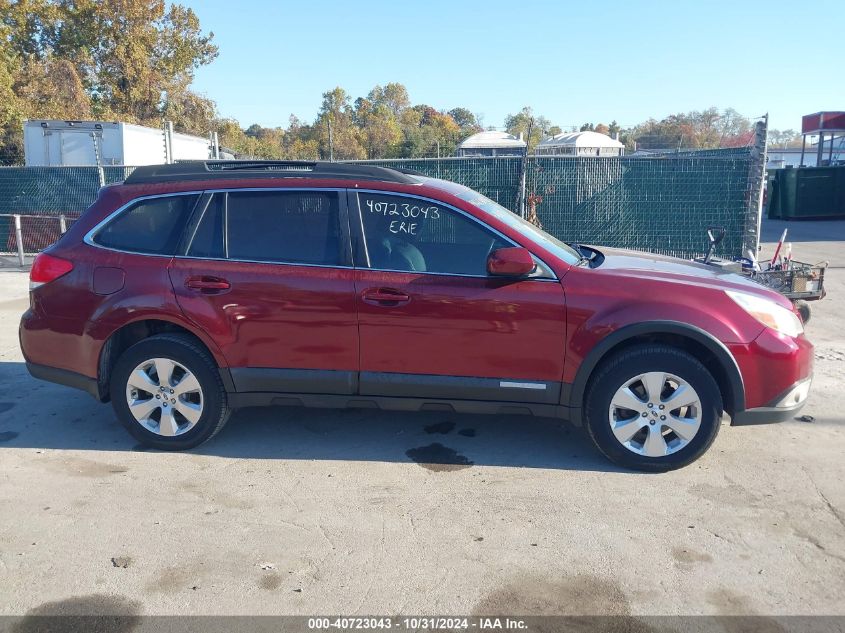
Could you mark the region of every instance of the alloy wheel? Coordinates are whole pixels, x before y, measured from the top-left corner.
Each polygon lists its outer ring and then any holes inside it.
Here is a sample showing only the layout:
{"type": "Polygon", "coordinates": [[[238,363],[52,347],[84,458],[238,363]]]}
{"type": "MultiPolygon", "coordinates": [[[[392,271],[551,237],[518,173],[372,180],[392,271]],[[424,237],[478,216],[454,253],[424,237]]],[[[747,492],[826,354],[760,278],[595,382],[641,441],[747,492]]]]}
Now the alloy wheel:
{"type": "Polygon", "coordinates": [[[702,406],[698,394],[690,384],[678,376],[664,372],[654,371],[635,376],[619,387],[611,400],[609,411],[609,423],[614,436],[627,449],[637,454],[653,458],[663,457],[681,450],[691,442],[698,432],[702,422],[702,406]]]}
{"type": "Polygon", "coordinates": [[[171,359],[165,358],[153,358],[142,362],[130,373],[126,388],[126,397],[129,410],[137,422],[150,432],[166,437],[182,435],[194,427],[200,419],[203,411],[203,394],[202,389],[195,375],[185,366],[171,359]]]}

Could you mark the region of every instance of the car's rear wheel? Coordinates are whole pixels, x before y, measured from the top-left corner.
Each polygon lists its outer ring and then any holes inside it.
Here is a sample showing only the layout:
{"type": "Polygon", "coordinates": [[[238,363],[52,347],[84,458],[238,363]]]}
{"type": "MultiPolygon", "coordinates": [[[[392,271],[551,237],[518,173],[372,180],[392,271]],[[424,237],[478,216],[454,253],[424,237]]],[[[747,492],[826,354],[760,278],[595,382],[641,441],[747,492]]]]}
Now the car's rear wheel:
{"type": "Polygon", "coordinates": [[[585,401],[586,427],[591,438],[602,453],[619,465],[644,471],[661,472],[685,466],[698,458],[710,447],[719,430],[722,412],[722,399],[717,383],[704,365],[691,354],[670,346],[651,344],[630,348],[615,355],[601,365],[589,385],[585,401]]]}
{"type": "Polygon", "coordinates": [[[131,434],[143,444],[164,450],[182,450],[194,447],[208,440],[221,430],[228,418],[229,412],[225,391],[215,363],[207,351],[191,336],[180,334],[160,334],[141,341],[125,351],[118,360],[111,377],[111,399],[117,416],[131,434]]]}

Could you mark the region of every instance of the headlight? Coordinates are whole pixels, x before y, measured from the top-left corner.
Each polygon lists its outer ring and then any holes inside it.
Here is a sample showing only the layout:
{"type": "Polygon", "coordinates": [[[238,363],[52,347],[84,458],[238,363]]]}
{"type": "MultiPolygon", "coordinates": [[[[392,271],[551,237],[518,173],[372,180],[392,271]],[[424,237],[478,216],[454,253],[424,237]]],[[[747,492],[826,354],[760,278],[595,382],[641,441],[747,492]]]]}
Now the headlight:
{"type": "Polygon", "coordinates": [[[726,291],[727,295],[750,315],[767,327],[792,337],[796,337],[804,332],[802,322],[794,312],[772,301],[756,295],[732,291],[726,291]]]}

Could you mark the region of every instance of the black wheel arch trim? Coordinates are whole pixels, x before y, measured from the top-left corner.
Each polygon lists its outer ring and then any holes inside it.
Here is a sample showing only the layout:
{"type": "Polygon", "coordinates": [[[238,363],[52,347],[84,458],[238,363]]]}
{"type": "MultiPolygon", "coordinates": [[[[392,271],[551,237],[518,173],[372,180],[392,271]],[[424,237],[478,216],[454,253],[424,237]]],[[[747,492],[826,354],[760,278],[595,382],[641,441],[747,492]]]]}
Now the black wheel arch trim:
{"type": "Polygon", "coordinates": [[[222,371],[225,366],[225,357],[216,342],[201,328],[188,318],[182,319],[175,318],[171,315],[163,315],[156,313],[149,314],[145,313],[121,324],[105,323],[109,328],[109,333],[100,350],[98,356],[97,399],[103,402],[109,401],[109,377],[108,373],[111,368],[111,364],[116,363],[118,359],[112,357],[112,346],[118,334],[128,328],[147,321],[157,321],[170,324],[183,330],[194,337],[205,347],[217,366],[221,369],[220,373],[223,383],[227,390],[235,391],[232,378],[228,371],[222,371]]]}
{"type": "Polygon", "coordinates": [[[651,334],[670,334],[686,337],[704,346],[718,361],[731,387],[731,402],[725,402],[726,408],[733,412],[745,411],[745,391],[742,376],[735,358],[724,344],[708,332],[691,324],[668,321],[649,321],[623,326],[602,339],[595,345],[582,362],[578,370],[567,401],[564,392],[560,404],[571,407],[573,421],[579,422],[587,385],[594,371],[611,350],[620,344],[635,337],[651,334]]]}

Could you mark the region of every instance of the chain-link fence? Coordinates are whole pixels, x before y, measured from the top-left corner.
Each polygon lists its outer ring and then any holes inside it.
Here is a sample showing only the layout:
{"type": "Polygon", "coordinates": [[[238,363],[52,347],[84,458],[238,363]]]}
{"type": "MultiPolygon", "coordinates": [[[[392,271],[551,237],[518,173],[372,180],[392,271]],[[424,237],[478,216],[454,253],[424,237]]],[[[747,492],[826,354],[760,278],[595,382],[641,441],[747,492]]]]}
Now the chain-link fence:
{"type": "Polygon", "coordinates": [[[533,200],[539,220],[545,230],[562,240],[650,251],[690,258],[706,249],[706,228],[717,225],[726,229],[726,235],[717,253],[729,257],[742,256],[749,249],[756,251],[759,183],[755,178],[760,160],[752,147],[709,150],[608,158],[533,156],[526,158],[462,158],[383,160],[370,162],[383,166],[410,169],[463,184],[480,192],[515,212],[520,212],[520,199],[533,200]],[[521,198],[521,171],[525,164],[525,189],[521,198]]]}
{"type": "MultiPolygon", "coordinates": [[[[543,228],[562,240],[652,251],[686,258],[701,253],[706,247],[705,230],[711,226],[725,227],[726,235],[718,254],[735,258],[757,248],[761,175],[765,152],[753,147],[605,158],[539,156],[519,157],[413,159],[366,161],[372,164],[410,169],[434,177],[450,180],[471,187],[517,213],[525,207],[525,200],[534,205],[543,228]]],[[[19,243],[25,254],[40,251],[60,235],[60,215],[68,225],[95,199],[100,186],[125,179],[132,167],[0,167],[0,252],[17,253],[19,243]],[[21,239],[17,237],[15,216],[19,216],[21,239]]]]}
{"type": "Polygon", "coordinates": [[[100,186],[124,180],[133,168],[118,166],[104,167],[0,167],[0,214],[18,214],[43,215],[78,214],[85,210],[96,197],[100,186]]]}
{"type": "Polygon", "coordinates": [[[53,244],[78,217],[78,214],[70,215],[61,214],[56,216],[17,214],[0,214],[0,255],[18,255],[21,264],[25,255],[36,253],[53,244]]]}
{"type": "Polygon", "coordinates": [[[5,254],[23,256],[39,252],[54,242],[81,214],[95,199],[101,186],[124,180],[133,168],[120,166],[96,167],[0,167],[0,255],[5,254]]]}

